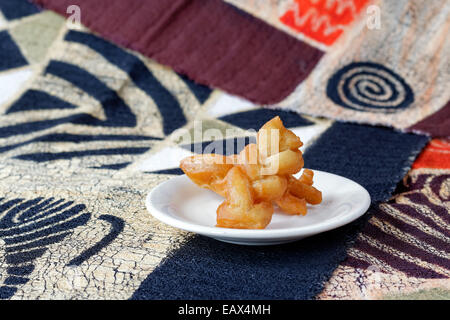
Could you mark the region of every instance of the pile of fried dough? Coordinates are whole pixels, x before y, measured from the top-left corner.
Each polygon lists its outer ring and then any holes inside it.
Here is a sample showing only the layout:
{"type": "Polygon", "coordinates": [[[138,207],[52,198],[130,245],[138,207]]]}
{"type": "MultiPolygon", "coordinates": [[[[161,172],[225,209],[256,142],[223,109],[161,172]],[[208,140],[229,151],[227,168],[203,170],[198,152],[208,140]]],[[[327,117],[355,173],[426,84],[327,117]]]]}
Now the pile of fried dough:
{"type": "Polygon", "coordinates": [[[303,168],[304,163],[301,151],[299,149],[303,144],[300,139],[291,131],[286,129],[279,117],[275,117],[264,125],[257,133],[257,144],[248,144],[240,153],[229,156],[214,154],[204,154],[192,156],[182,160],[180,166],[186,175],[198,186],[209,189],[224,197],[225,201],[217,208],[217,227],[251,229],[264,229],[271,221],[275,204],[284,212],[291,215],[305,215],[307,211],[307,203],[314,205],[321,203],[323,194],[313,186],[313,171],[305,168],[299,180],[293,176],[303,168]]]}

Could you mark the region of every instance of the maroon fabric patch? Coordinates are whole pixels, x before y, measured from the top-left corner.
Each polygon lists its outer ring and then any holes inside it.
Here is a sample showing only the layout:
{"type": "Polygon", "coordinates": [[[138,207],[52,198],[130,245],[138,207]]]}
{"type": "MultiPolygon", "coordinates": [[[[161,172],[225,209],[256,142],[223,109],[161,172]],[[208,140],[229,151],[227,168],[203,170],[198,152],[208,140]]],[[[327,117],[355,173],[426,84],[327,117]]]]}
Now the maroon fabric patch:
{"type": "MultiPolygon", "coordinates": [[[[173,68],[177,72],[184,74],[198,83],[218,88],[260,104],[271,104],[279,102],[289,95],[309,74],[322,56],[323,52],[280,31],[244,12],[220,0],[173,0],[169,1],[153,0],[79,0],[75,2],[81,8],[81,22],[93,31],[118,44],[130,48],[173,68]]],[[[33,0],[37,4],[67,16],[67,7],[73,4],[73,0],[33,0]]]]}
{"type": "Polygon", "coordinates": [[[445,138],[446,137],[450,137],[450,100],[443,108],[421,121],[417,123],[408,129],[410,131],[424,133],[436,138],[441,137],[445,138]]]}

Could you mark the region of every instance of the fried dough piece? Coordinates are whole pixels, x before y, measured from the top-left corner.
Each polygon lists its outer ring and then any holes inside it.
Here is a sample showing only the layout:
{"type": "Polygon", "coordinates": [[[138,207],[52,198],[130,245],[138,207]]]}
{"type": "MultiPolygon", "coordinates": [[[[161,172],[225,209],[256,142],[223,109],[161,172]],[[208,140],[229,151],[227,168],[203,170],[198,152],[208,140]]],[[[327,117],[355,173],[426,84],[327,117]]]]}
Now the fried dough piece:
{"type": "Polygon", "coordinates": [[[288,189],[291,194],[299,198],[304,198],[307,203],[315,205],[322,203],[322,192],[311,186],[303,183],[295,178],[291,176],[288,180],[288,189]]]}
{"type": "Polygon", "coordinates": [[[313,185],[313,181],[314,173],[312,170],[308,169],[304,169],[304,170],[300,178],[298,180],[302,183],[311,186],[313,185]]]}
{"type": "Polygon", "coordinates": [[[228,172],[233,166],[225,156],[213,154],[208,154],[206,155],[196,155],[183,159],[180,164],[180,167],[187,176],[196,184],[201,187],[209,189],[224,197],[226,196],[226,184],[224,179],[228,172]]]}
{"type": "Polygon", "coordinates": [[[270,223],[274,209],[272,203],[266,201],[258,202],[254,202],[254,197],[250,181],[242,169],[238,167],[233,167],[228,173],[226,177],[227,190],[226,199],[217,209],[217,226],[219,227],[245,229],[263,229],[270,223]]]}
{"type": "Polygon", "coordinates": [[[319,204],[322,200],[322,193],[312,186],[314,172],[305,168],[299,180],[292,176],[301,170],[304,165],[303,155],[299,149],[303,144],[299,137],[285,127],[279,117],[275,117],[266,123],[257,133],[257,144],[249,144],[238,154],[227,156],[213,154],[193,156],[182,160],[180,167],[193,182],[202,187],[207,188],[223,196],[226,200],[217,208],[217,227],[252,229],[263,229],[271,222],[274,202],[285,212],[292,215],[305,215],[307,211],[307,204],[319,204]]]}
{"type": "Polygon", "coordinates": [[[256,144],[248,144],[239,154],[237,157],[237,161],[236,165],[238,165],[247,175],[252,181],[262,178],[262,166],[259,162],[258,149],[256,144]]]}
{"type": "Polygon", "coordinates": [[[301,151],[299,150],[291,150],[289,149],[268,157],[264,163],[264,171],[261,171],[262,174],[266,174],[287,175],[294,174],[298,172],[303,168],[304,162],[301,151]]]}
{"type": "Polygon", "coordinates": [[[278,116],[267,122],[258,132],[257,137],[258,158],[263,167],[261,174],[266,175],[285,175],[294,174],[300,171],[303,167],[304,163],[301,151],[299,149],[303,144],[300,139],[291,131],[285,128],[280,118],[278,116]]]}
{"type": "Polygon", "coordinates": [[[287,179],[276,175],[274,176],[268,176],[258,180],[252,182],[252,185],[256,199],[262,201],[275,201],[283,196],[287,189],[287,179]]]}
{"type": "Polygon", "coordinates": [[[257,135],[257,143],[260,156],[262,160],[274,154],[282,152],[286,150],[298,150],[303,144],[299,137],[297,136],[291,131],[285,128],[279,116],[272,119],[262,126],[257,135]]]}
{"type": "Polygon", "coordinates": [[[279,206],[282,211],[288,214],[293,215],[306,215],[307,211],[307,206],[306,201],[305,199],[301,199],[292,195],[288,190],[280,199],[276,200],[276,204],[279,206]]]}

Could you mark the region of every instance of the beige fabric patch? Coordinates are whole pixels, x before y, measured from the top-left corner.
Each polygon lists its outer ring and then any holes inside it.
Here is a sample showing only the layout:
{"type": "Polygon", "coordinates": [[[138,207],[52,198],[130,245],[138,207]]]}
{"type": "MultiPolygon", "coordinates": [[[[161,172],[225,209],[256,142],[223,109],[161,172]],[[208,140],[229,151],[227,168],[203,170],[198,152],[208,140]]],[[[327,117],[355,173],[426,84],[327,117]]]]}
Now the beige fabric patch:
{"type": "Polygon", "coordinates": [[[43,12],[32,16],[29,18],[19,22],[10,29],[10,33],[16,42],[20,47],[22,52],[30,63],[39,63],[43,61],[49,49],[61,30],[65,22],[64,18],[50,11],[43,11],[43,12]]]}
{"type": "MultiPolygon", "coordinates": [[[[28,175],[23,171],[1,177],[0,194],[8,200],[20,198],[29,200],[41,197],[45,199],[53,198],[74,201],[74,205],[87,205],[79,214],[90,214],[90,218],[86,223],[67,229],[70,233],[62,241],[45,246],[46,250],[43,255],[33,260],[34,270],[27,276],[30,280],[25,284],[17,286],[17,291],[13,299],[128,299],[140,284],[168,253],[185,241],[188,234],[163,224],[153,218],[147,211],[142,200],[146,192],[168,177],[151,175],[145,177],[141,175],[117,174],[111,178],[111,172],[97,173],[90,171],[62,171],[58,168],[49,168],[44,172],[40,170],[30,170],[28,175]],[[117,238],[103,247],[95,254],[76,266],[69,265],[70,262],[97,244],[113,229],[113,225],[100,217],[106,215],[113,217],[113,221],[123,222],[124,226],[117,238]]],[[[0,274],[7,278],[7,268],[11,266],[2,253],[0,263],[0,274]]],[[[64,232],[56,230],[57,223],[52,223],[48,228],[55,228],[55,231],[46,231],[46,237],[60,235],[64,232]]],[[[1,172],[7,173],[11,170],[10,164],[1,163],[1,172]]],[[[2,252],[11,246],[5,244],[0,236],[0,248],[2,252]]],[[[44,216],[43,221],[50,220],[52,216],[44,216]]],[[[60,222],[70,221],[71,217],[60,222]]],[[[24,240],[21,245],[30,243],[24,240]]],[[[37,232],[38,228],[28,232],[37,232]]]]}

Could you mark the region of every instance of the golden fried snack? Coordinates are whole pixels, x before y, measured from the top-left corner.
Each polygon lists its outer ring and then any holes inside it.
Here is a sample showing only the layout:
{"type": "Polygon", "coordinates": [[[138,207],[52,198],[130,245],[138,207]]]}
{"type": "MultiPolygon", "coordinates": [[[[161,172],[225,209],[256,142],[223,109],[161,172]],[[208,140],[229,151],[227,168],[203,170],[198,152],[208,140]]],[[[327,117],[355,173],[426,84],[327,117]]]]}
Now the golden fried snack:
{"type": "Polygon", "coordinates": [[[304,163],[301,151],[299,150],[291,150],[289,149],[267,157],[263,163],[263,167],[267,170],[261,172],[262,174],[266,174],[287,175],[294,174],[300,171],[303,167],[304,163]]]}
{"type": "Polygon", "coordinates": [[[262,174],[269,175],[285,175],[294,174],[298,172],[302,169],[304,164],[302,154],[299,149],[303,144],[300,139],[291,131],[285,128],[280,118],[277,116],[268,122],[259,130],[257,135],[258,157],[259,161],[263,166],[262,174]]]}
{"type": "Polygon", "coordinates": [[[279,206],[282,211],[288,214],[293,215],[306,215],[307,211],[307,207],[306,200],[297,197],[292,195],[288,190],[281,198],[275,201],[275,203],[279,206]]]}
{"type": "Polygon", "coordinates": [[[262,126],[257,135],[257,140],[258,148],[260,156],[264,159],[276,153],[282,152],[286,150],[298,150],[303,144],[300,139],[291,131],[285,128],[280,118],[277,116],[272,119],[262,126]]]}
{"type": "Polygon", "coordinates": [[[295,178],[291,176],[288,180],[288,188],[289,192],[299,198],[303,198],[310,204],[317,205],[315,204],[320,204],[322,201],[322,193],[318,190],[312,186],[303,183],[295,178]]]}
{"type": "Polygon", "coordinates": [[[236,165],[242,168],[250,179],[250,180],[254,180],[262,178],[262,166],[259,161],[258,149],[256,144],[248,144],[239,154],[236,159],[237,160],[236,165]]]}
{"type": "Polygon", "coordinates": [[[320,191],[313,187],[313,171],[305,168],[299,180],[292,176],[300,171],[304,164],[302,153],[299,149],[303,144],[300,139],[291,131],[285,128],[280,118],[275,117],[264,125],[257,133],[257,144],[248,144],[238,155],[224,156],[211,154],[207,155],[197,155],[182,160],[180,167],[193,182],[202,187],[207,188],[223,196],[226,200],[217,208],[217,226],[230,228],[263,229],[270,223],[274,209],[273,207],[274,202],[284,212],[291,215],[305,215],[307,211],[307,204],[319,204],[322,200],[322,195],[320,191]]]}
{"type": "Polygon", "coordinates": [[[302,183],[311,186],[313,185],[313,178],[314,174],[312,170],[308,169],[304,169],[304,170],[300,178],[298,180],[302,183]]]}
{"type": "Polygon", "coordinates": [[[285,177],[274,175],[276,176],[268,176],[261,178],[263,179],[256,180],[252,182],[252,186],[254,193],[256,199],[262,201],[274,201],[282,197],[286,191],[287,187],[287,180],[285,177]]]}
{"type": "Polygon", "coordinates": [[[227,190],[226,199],[219,207],[217,210],[217,226],[220,227],[246,229],[263,229],[270,223],[274,209],[272,203],[265,201],[259,202],[255,202],[250,182],[246,174],[238,167],[233,167],[228,173],[226,177],[227,190]]]}

